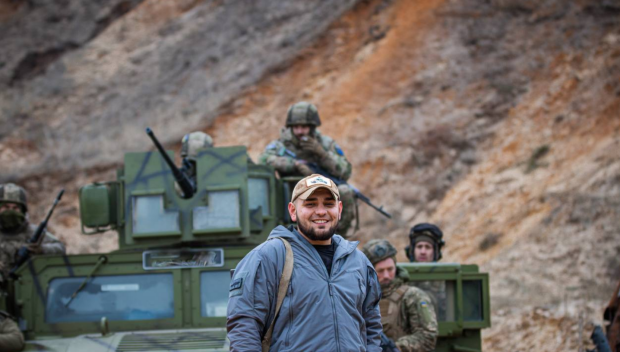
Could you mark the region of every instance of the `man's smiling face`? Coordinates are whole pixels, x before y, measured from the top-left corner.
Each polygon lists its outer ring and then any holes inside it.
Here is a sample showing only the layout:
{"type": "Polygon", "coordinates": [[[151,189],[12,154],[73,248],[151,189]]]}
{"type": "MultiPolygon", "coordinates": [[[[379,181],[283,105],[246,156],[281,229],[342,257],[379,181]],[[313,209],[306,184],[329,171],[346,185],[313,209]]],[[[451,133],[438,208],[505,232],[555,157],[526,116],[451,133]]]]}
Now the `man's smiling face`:
{"type": "Polygon", "coordinates": [[[289,203],[289,213],[292,220],[297,222],[299,232],[311,241],[325,241],[331,239],[335,232],[339,221],[342,209],[342,202],[334,198],[333,194],[327,189],[323,188],[319,188],[306,199],[296,199],[294,203],[289,203]]]}

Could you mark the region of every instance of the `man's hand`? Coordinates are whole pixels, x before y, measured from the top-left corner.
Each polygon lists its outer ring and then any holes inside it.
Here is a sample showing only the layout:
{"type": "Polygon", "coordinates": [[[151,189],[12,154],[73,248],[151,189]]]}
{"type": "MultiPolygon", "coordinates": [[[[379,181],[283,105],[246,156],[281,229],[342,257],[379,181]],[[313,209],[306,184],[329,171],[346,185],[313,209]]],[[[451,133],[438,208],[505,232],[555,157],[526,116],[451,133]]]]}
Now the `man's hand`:
{"type": "Polygon", "coordinates": [[[325,149],[323,147],[315,138],[307,137],[309,136],[305,136],[300,139],[300,147],[305,151],[314,154],[320,158],[321,158],[325,157],[326,153],[325,149]]]}
{"type": "Polygon", "coordinates": [[[36,255],[44,253],[40,244],[30,243],[31,244],[27,244],[26,247],[28,250],[30,252],[36,255]]]}
{"type": "Polygon", "coordinates": [[[313,174],[313,172],[307,164],[307,162],[303,160],[296,160],[295,162],[295,166],[297,170],[300,174],[304,176],[308,176],[313,174]]]}
{"type": "Polygon", "coordinates": [[[381,347],[383,352],[400,352],[393,340],[387,337],[384,332],[380,332],[381,342],[381,347]]]}

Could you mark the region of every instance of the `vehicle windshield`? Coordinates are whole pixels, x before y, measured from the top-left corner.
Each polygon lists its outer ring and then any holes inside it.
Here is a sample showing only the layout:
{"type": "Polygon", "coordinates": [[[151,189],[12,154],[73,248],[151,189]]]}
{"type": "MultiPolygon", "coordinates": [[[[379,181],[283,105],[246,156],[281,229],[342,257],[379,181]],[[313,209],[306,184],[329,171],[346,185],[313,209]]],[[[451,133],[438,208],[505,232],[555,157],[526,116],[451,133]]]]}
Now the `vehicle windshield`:
{"type": "Polygon", "coordinates": [[[48,290],[45,319],[47,323],[80,322],[98,321],[105,316],[109,321],[130,320],[146,320],[170,318],[174,318],[174,306],[173,275],[169,273],[105,276],[93,277],[79,292],[72,301],[71,297],[83,281],[85,277],[58,278],[51,281],[48,290]]]}
{"type": "MultiPolygon", "coordinates": [[[[86,322],[98,321],[104,316],[110,321],[148,320],[174,318],[174,286],[172,273],[154,273],[152,274],[101,276],[93,277],[71,301],[71,296],[76,292],[83,281],[85,277],[58,278],[51,281],[48,290],[45,319],[47,323],[86,322]]],[[[230,283],[230,274],[228,270],[218,270],[200,272],[200,300],[202,317],[225,317],[228,303],[228,290],[230,283]]]]}

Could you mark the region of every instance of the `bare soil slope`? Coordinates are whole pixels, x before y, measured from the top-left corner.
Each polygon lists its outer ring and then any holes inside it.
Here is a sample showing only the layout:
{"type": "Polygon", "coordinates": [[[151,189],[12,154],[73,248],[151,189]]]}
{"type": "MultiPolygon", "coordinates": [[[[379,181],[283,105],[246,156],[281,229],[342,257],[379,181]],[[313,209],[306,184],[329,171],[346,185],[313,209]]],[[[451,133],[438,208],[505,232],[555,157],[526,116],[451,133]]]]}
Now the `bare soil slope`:
{"type": "MultiPolygon", "coordinates": [[[[176,91],[168,100],[170,107],[149,109],[158,128],[175,126],[167,140],[172,148],[180,133],[199,128],[213,135],[218,145],[246,145],[255,159],[269,141],[277,137],[289,104],[302,99],[317,103],[323,122],[322,131],[337,140],[354,166],[353,184],[395,215],[391,222],[361,204],[362,229],[355,234],[363,242],[374,237],[386,237],[404,249],[408,229],[418,221],[438,222],[446,234],[445,261],[476,263],[491,274],[493,327],[485,332],[485,351],[542,351],[577,350],[589,335],[588,322],[600,322],[601,311],[620,276],[620,121],[620,8],[614,1],[510,1],[373,0],[345,6],[312,37],[274,61],[258,51],[247,61],[237,61],[219,68],[223,74],[255,62],[267,62],[258,74],[248,75],[243,86],[218,81],[222,91],[197,118],[182,118],[177,114],[204,108],[199,95],[211,93],[197,88],[176,91]]],[[[48,126],[44,114],[50,111],[41,96],[32,96],[26,107],[41,105],[38,119],[27,116],[14,132],[3,130],[0,136],[0,159],[4,165],[14,162],[24,166],[2,177],[23,183],[30,191],[35,204],[47,205],[57,187],[64,183],[72,190],[52,229],[68,242],[70,253],[107,250],[116,246],[113,233],[91,238],[80,237],[75,190],[86,182],[113,178],[113,168],[122,158],[119,148],[149,149],[148,140],[121,131],[128,122],[136,131],[147,119],[128,116],[115,121],[97,141],[113,138],[118,145],[90,157],[64,149],[56,158],[74,157],[70,174],[50,163],[45,149],[67,136],[66,125],[55,110],[48,126]],[[59,127],[44,145],[25,137],[26,126],[37,121],[42,132],[59,127]]],[[[147,19],[189,25],[211,11],[223,11],[218,1],[197,13],[206,3],[177,1],[177,11],[163,9],[146,0],[97,37],[95,41],[62,60],[76,60],[118,43],[120,33],[130,32],[137,44],[142,38],[138,30],[147,19]]],[[[134,62],[125,54],[106,49],[120,68],[129,59],[139,72],[160,49],[160,41],[150,41],[143,61],[134,62]]],[[[144,99],[158,99],[168,76],[154,77],[144,99]]],[[[191,64],[174,74],[188,77],[211,71],[209,66],[191,64]]],[[[70,112],[90,106],[66,99],[57,107],[70,112]]],[[[76,61],[74,76],[98,61],[76,61]]],[[[206,58],[202,50],[183,51],[183,58],[206,58]]],[[[137,88],[118,78],[114,86],[132,93],[137,88]]],[[[105,115],[109,105],[103,97],[95,106],[105,115]]],[[[230,55],[248,55],[247,51],[232,46],[230,55]]],[[[34,86],[9,89],[9,94],[33,90],[34,86]]],[[[108,87],[97,75],[95,86],[108,87]]],[[[259,5],[269,11],[269,0],[259,5]]],[[[283,28],[273,28],[270,34],[282,32],[283,28]]],[[[199,43],[187,39],[182,46],[199,43]]],[[[43,208],[31,216],[38,220],[43,208]]]]}

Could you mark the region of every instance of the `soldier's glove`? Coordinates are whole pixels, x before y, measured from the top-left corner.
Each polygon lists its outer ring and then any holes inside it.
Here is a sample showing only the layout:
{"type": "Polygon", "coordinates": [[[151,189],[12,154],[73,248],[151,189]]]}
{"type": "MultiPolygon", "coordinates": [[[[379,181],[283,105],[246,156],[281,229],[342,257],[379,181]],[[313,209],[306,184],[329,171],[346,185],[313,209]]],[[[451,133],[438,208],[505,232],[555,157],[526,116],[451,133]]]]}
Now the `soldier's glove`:
{"type": "Polygon", "coordinates": [[[308,176],[313,174],[313,172],[307,164],[306,162],[302,161],[297,161],[296,160],[295,165],[297,172],[304,176],[308,176]]]}
{"type": "Polygon", "coordinates": [[[305,136],[301,138],[300,143],[301,148],[305,151],[313,154],[322,159],[327,156],[327,152],[319,142],[314,138],[309,137],[305,136]]]}
{"type": "Polygon", "coordinates": [[[35,255],[43,253],[42,245],[34,243],[29,243],[31,244],[27,244],[26,247],[30,253],[35,254],[35,255]]]}

